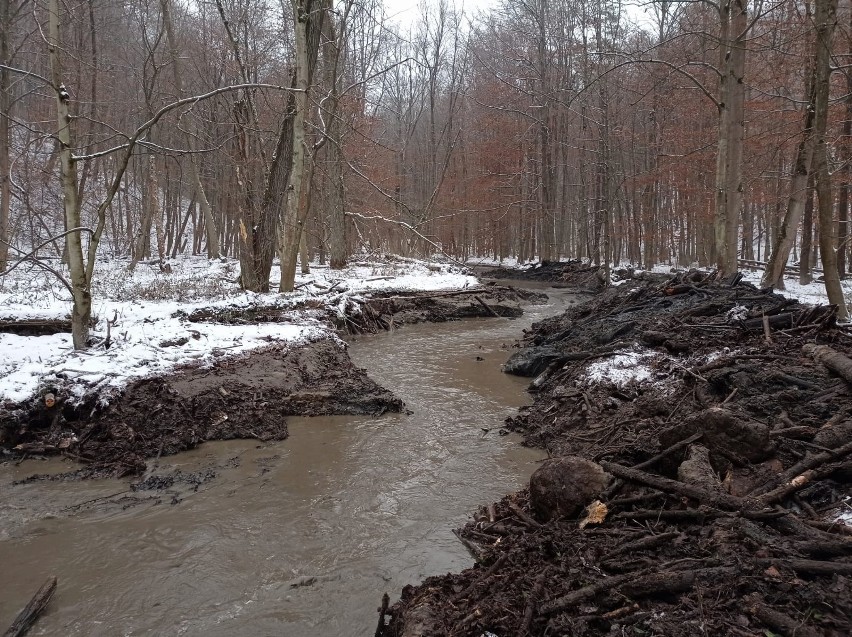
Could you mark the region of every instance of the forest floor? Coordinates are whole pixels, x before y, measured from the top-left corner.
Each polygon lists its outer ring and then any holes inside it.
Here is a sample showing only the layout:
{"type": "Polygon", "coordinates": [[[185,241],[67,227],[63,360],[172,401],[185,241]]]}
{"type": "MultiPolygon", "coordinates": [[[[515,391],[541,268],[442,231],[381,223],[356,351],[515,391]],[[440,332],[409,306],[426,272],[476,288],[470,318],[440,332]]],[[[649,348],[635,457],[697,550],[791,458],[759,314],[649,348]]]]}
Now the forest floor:
{"type": "Polygon", "coordinates": [[[131,277],[117,265],[105,269],[94,292],[100,318],[93,331],[92,348],[84,353],[71,350],[67,316],[69,305],[50,280],[40,287],[22,277],[1,283],[0,304],[0,454],[10,461],[26,456],[61,455],[84,465],[64,477],[120,476],[144,472],[147,460],[189,449],[206,440],[238,438],[277,440],[287,437],[287,415],[376,414],[404,409],[402,400],[368,378],[365,372],[352,364],[340,335],[390,330],[407,323],[444,321],[476,316],[516,316],[522,313],[520,302],[541,296],[494,285],[480,286],[476,279],[451,266],[395,258],[355,265],[339,273],[320,268],[298,280],[299,292],[292,294],[247,294],[237,289],[233,263],[177,262],[169,275],[142,271],[131,277]]]}
{"type": "MultiPolygon", "coordinates": [[[[529,488],[482,507],[458,533],[478,563],[462,573],[433,577],[403,590],[401,600],[389,609],[390,623],[376,635],[415,636],[596,635],[852,635],[852,336],[848,327],[837,325],[833,307],[805,305],[739,279],[723,281],[703,272],[646,275],[607,289],[587,303],[534,325],[505,369],[534,377],[535,402],[506,423],[530,445],[546,448],[551,456],[533,476],[529,488]]],[[[585,289],[597,278],[594,270],[577,263],[532,268],[528,278],[558,281],[585,289]]]]}

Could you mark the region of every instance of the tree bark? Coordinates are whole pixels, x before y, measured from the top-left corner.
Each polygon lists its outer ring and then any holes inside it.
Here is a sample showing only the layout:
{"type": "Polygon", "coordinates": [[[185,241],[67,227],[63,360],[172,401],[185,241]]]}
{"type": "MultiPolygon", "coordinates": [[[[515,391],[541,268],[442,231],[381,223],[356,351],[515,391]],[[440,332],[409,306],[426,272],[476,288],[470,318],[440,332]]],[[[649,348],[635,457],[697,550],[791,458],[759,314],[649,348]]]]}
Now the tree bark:
{"type": "Polygon", "coordinates": [[[802,224],[802,236],[800,253],[799,258],[799,283],[803,285],[811,283],[813,279],[811,271],[811,259],[813,251],[813,238],[814,226],[813,222],[814,204],[814,188],[815,180],[813,168],[808,176],[807,185],[805,193],[805,203],[802,224]]]}
{"type": "Polygon", "coordinates": [[[783,275],[805,207],[806,196],[809,192],[808,183],[812,168],[815,140],[813,129],[815,109],[815,91],[816,71],[815,57],[806,81],[806,91],[808,102],[805,113],[803,132],[798,148],[792,177],[786,213],[773,241],[773,247],[761,284],[766,287],[770,286],[784,290],[783,275]]]}
{"type": "Polygon", "coordinates": [[[744,130],[744,100],[745,40],[747,28],[747,6],[745,0],[725,0],[719,7],[721,28],[720,35],[721,47],[719,100],[719,133],[716,175],[716,206],[714,224],[717,266],[722,275],[731,274],[737,270],[737,237],[743,189],[742,168],[744,130]]]}
{"type": "MultiPolygon", "coordinates": [[[[57,132],[56,137],[59,145],[60,173],[66,231],[81,227],[81,218],[78,194],[76,164],[72,155],[71,122],[68,105],[69,96],[62,82],[59,0],[49,0],[49,23],[48,42],[51,76],[56,95],[57,132]]],[[[88,341],[91,315],[91,296],[87,271],[83,255],[81,232],[68,232],[65,239],[73,301],[72,312],[72,340],[74,349],[85,349],[88,341]]]]}
{"type": "Polygon", "coordinates": [[[295,69],[296,87],[294,98],[292,145],[292,160],[284,205],[278,219],[278,240],[281,274],[279,292],[293,291],[300,242],[303,230],[310,180],[305,178],[310,160],[306,151],[306,125],[311,81],[317,58],[324,11],[315,11],[318,4],[315,0],[291,0],[294,20],[296,65],[295,69]]]}
{"type": "Polygon", "coordinates": [[[815,20],[817,30],[816,65],[817,72],[815,80],[816,108],[814,123],[814,132],[816,139],[814,165],[818,200],[819,229],[820,233],[819,241],[820,255],[822,261],[826,293],[830,303],[838,306],[838,319],[845,320],[848,315],[837,269],[836,240],[836,225],[833,218],[833,200],[828,163],[826,135],[830,92],[831,58],[831,42],[837,22],[837,8],[838,0],[817,0],[815,20]]]}
{"type": "MultiPolygon", "coordinates": [[[[10,79],[8,70],[4,68],[0,70],[0,272],[4,271],[7,265],[10,236],[11,186],[10,135],[9,119],[11,114],[10,79]]],[[[11,64],[10,55],[10,44],[13,15],[13,3],[5,0],[0,7],[0,64],[7,65],[11,64]]]]}
{"type": "Polygon", "coordinates": [[[347,241],[346,219],[344,214],[345,196],[343,175],[342,130],[339,111],[340,74],[339,69],[345,44],[346,25],[344,20],[340,26],[339,33],[335,33],[335,25],[331,13],[331,3],[327,1],[326,6],[327,13],[323,27],[325,34],[323,45],[323,55],[326,66],[325,85],[329,93],[323,108],[325,113],[327,142],[326,147],[327,158],[325,175],[326,185],[324,196],[325,214],[328,224],[328,232],[330,267],[335,270],[345,267],[348,254],[347,241]]]}

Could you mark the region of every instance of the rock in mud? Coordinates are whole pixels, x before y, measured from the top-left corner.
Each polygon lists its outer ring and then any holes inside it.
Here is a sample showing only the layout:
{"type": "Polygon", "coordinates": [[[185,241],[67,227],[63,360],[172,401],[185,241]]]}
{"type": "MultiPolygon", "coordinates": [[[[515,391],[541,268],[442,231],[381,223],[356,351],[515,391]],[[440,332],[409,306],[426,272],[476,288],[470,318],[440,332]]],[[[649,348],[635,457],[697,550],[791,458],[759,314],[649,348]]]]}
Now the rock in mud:
{"type": "Polygon", "coordinates": [[[768,426],[758,422],[743,420],[727,409],[714,407],[692,415],[682,423],[662,431],[659,436],[661,447],[666,448],[699,432],[703,434],[702,441],[711,451],[719,451],[743,457],[751,461],[763,460],[771,450],[768,426]]]}
{"type": "Polygon", "coordinates": [[[577,456],[565,456],[545,461],[533,474],[530,479],[530,504],[538,519],[544,521],[574,515],[600,495],[612,479],[598,464],[577,456]]]}
{"type": "Polygon", "coordinates": [[[525,377],[533,377],[538,375],[546,369],[550,364],[563,358],[563,354],[558,349],[548,346],[538,346],[525,348],[513,354],[503,366],[503,372],[510,374],[525,377]]]}

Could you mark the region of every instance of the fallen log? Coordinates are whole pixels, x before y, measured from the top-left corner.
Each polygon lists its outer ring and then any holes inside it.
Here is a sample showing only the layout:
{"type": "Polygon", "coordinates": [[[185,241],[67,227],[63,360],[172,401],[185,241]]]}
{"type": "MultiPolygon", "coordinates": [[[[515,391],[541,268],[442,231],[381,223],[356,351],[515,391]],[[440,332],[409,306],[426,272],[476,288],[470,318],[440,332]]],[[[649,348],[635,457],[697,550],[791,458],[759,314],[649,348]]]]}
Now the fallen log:
{"type": "Polygon", "coordinates": [[[852,563],[833,561],[826,561],[802,559],[781,559],[766,558],[756,560],[757,563],[765,567],[773,566],[786,568],[800,574],[817,575],[831,577],[838,575],[848,576],[852,575],[852,563]]]}
{"type": "Polygon", "coordinates": [[[681,593],[690,590],[694,585],[697,578],[712,576],[717,577],[734,575],[739,573],[740,569],[733,567],[713,567],[694,570],[654,573],[638,578],[619,587],[618,592],[631,598],[646,597],[656,595],[681,593]]]}
{"type": "Polygon", "coordinates": [[[617,547],[602,558],[602,560],[608,560],[626,553],[632,553],[636,551],[651,549],[667,543],[672,540],[680,536],[681,532],[669,532],[642,538],[638,540],[626,543],[617,547]]]}
{"type": "Polygon", "coordinates": [[[507,502],[509,507],[518,518],[527,525],[533,528],[539,528],[543,525],[536,520],[527,514],[516,504],[510,501],[507,502]]]}
{"type": "Polygon", "coordinates": [[[811,356],[814,360],[833,372],[840,376],[849,383],[852,384],[852,359],[825,345],[816,345],[808,343],[802,347],[803,352],[811,356]]]}
{"type": "Polygon", "coordinates": [[[466,588],[455,595],[452,599],[453,602],[457,602],[467,597],[472,592],[482,583],[486,581],[503,566],[509,554],[504,553],[479,577],[466,588]]]}
{"type": "Polygon", "coordinates": [[[64,319],[31,319],[7,320],[0,320],[0,332],[5,333],[10,333],[25,336],[36,336],[51,335],[59,333],[71,333],[71,321],[64,319]]]}
{"type": "Polygon", "coordinates": [[[748,612],[757,619],[774,631],[776,631],[785,637],[820,637],[822,632],[808,626],[774,609],[769,607],[763,603],[755,600],[748,607],[748,612]]]}
{"type": "Polygon", "coordinates": [[[558,613],[605,592],[616,589],[624,595],[640,597],[661,594],[684,592],[690,590],[699,576],[709,576],[732,575],[739,572],[740,568],[730,567],[708,567],[710,568],[679,571],[650,572],[645,570],[609,577],[604,580],[569,593],[540,605],[540,612],[546,615],[558,613]]]}
{"type": "Polygon", "coordinates": [[[29,629],[33,626],[50,601],[57,587],[58,581],[55,576],[50,576],[25,607],[18,615],[9,629],[5,632],[3,637],[21,637],[27,633],[29,629]]]}

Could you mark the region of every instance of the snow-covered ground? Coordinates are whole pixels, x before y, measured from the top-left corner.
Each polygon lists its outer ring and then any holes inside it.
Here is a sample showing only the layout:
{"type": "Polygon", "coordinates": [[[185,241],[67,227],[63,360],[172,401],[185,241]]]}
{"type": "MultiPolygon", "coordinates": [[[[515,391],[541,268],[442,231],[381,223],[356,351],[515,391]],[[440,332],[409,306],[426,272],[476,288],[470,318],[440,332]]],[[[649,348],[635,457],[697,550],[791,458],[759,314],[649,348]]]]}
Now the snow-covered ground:
{"type": "MultiPolygon", "coordinates": [[[[297,291],[283,295],[277,293],[259,294],[243,292],[238,286],[239,264],[232,260],[212,261],[190,257],[171,261],[172,273],[162,274],[157,266],[140,264],[131,275],[125,261],[103,261],[98,264],[93,285],[95,325],[91,336],[105,340],[109,323],[110,348],[99,346],[82,353],[73,351],[70,334],[30,337],[0,333],[0,402],[22,403],[55,383],[62,383],[77,399],[94,388],[107,399],[133,379],[162,374],[186,364],[208,364],[219,357],[239,354],[277,342],[300,342],[329,336],[329,327],[310,311],[292,309],[309,298],[337,308],[361,294],[384,290],[436,290],[460,288],[475,284],[476,279],[454,266],[393,257],[383,261],[354,263],[341,272],[314,265],[311,274],[297,277],[297,291]],[[228,309],[255,307],[279,308],[293,311],[287,322],[231,325],[187,321],[186,315],[200,308],[228,309]]],[[[70,316],[70,294],[49,274],[27,265],[0,279],[0,319],[60,319],[70,316]]],[[[632,380],[654,380],[643,354],[624,351],[618,356],[589,365],[590,380],[605,378],[622,383],[632,380]]],[[[806,303],[827,303],[822,282],[803,286],[788,278],[786,294],[806,303]]],[[[745,271],[746,279],[759,284],[760,271],[745,271]]],[[[498,264],[486,258],[469,261],[473,264],[498,264]]],[[[513,260],[504,260],[502,266],[526,267],[513,260]]],[[[278,267],[273,268],[272,289],[277,288],[278,267]]],[[[852,281],[843,283],[852,300],[852,281]]],[[[670,266],[658,266],[654,271],[669,272],[670,266]]]]}
{"type": "MultiPolygon", "coordinates": [[[[219,357],[239,354],[277,342],[302,342],[330,336],[329,328],[310,311],[292,309],[312,297],[334,307],[360,294],[380,290],[437,290],[459,288],[475,284],[477,280],[453,266],[396,258],[381,262],[357,263],[340,272],[314,265],[311,274],[297,277],[297,290],[289,294],[244,292],[238,287],[239,264],[233,260],[211,261],[200,258],[187,258],[171,261],[172,274],[161,274],[156,266],[140,264],[131,275],[125,261],[99,262],[93,284],[93,314],[97,320],[91,336],[104,340],[109,323],[110,347],[96,346],[86,352],[74,352],[70,334],[25,337],[0,332],[0,402],[22,403],[54,384],[62,384],[76,399],[95,389],[107,400],[133,379],[164,374],[186,364],[208,364],[219,357]],[[277,308],[293,311],[287,322],[233,325],[189,321],[185,315],[202,308],[228,309],[255,307],[277,308]]],[[[0,278],[0,319],[61,319],[70,316],[70,294],[52,276],[25,265],[0,278]]]]}

